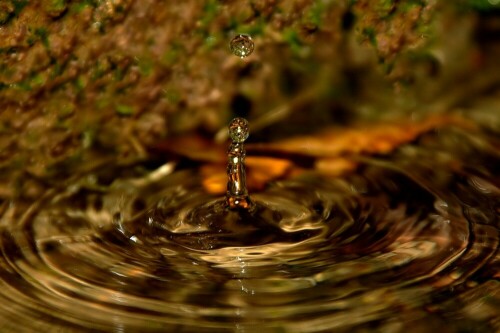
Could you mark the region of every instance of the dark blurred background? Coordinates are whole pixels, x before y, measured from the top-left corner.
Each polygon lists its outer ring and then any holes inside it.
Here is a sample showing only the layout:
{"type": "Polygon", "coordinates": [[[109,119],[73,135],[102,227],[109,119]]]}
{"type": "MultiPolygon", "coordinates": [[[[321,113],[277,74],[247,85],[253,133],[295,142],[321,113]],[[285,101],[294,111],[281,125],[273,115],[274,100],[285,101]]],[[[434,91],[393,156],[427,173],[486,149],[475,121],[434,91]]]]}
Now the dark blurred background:
{"type": "Polygon", "coordinates": [[[62,177],[103,156],[124,160],[149,156],[158,144],[181,134],[195,133],[209,140],[224,140],[221,130],[233,116],[246,116],[253,125],[252,140],[262,142],[318,131],[326,125],[344,127],[360,122],[378,122],[402,117],[414,120],[433,114],[458,113],[496,134],[500,127],[500,6],[497,0],[406,0],[343,1],[323,0],[207,0],[159,1],[147,0],[48,0],[44,1],[0,0],[0,160],[2,188],[0,196],[7,197],[13,194],[27,174],[36,177],[62,177]],[[229,41],[237,33],[251,34],[256,49],[249,58],[241,59],[229,53],[229,41]]]}

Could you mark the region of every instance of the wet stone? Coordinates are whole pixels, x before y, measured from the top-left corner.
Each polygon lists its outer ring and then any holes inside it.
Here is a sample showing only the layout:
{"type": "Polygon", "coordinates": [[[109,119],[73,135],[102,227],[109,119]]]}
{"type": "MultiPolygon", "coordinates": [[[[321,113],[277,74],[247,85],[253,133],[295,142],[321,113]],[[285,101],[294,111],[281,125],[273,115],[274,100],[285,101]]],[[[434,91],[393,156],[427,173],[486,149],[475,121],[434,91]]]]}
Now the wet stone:
{"type": "Polygon", "coordinates": [[[254,48],[254,43],[252,39],[249,35],[239,34],[232,39],[230,43],[230,47],[231,51],[234,55],[241,57],[239,58],[244,58],[248,56],[253,52],[254,48]]]}

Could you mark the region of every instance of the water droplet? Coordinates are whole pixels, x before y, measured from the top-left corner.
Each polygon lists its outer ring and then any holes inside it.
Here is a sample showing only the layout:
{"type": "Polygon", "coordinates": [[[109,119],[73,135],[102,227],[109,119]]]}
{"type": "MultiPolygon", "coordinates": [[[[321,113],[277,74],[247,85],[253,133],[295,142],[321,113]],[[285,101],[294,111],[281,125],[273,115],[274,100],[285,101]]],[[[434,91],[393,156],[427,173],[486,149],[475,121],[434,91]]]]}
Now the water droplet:
{"type": "Polygon", "coordinates": [[[240,35],[237,35],[231,40],[230,45],[231,52],[235,55],[241,57],[239,58],[244,58],[248,56],[253,52],[254,48],[254,43],[252,39],[249,35],[242,34],[238,34],[240,35]]]}
{"type": "Polygon", "coordinates": [[[248,122],[246,119],[242,118],[236,118],[231,121],[231,122],[229,126],[229,135],[232,141],[236,143],[241,143],[243,142],[248,138],[249,134],[249,129],[248,122]]]}

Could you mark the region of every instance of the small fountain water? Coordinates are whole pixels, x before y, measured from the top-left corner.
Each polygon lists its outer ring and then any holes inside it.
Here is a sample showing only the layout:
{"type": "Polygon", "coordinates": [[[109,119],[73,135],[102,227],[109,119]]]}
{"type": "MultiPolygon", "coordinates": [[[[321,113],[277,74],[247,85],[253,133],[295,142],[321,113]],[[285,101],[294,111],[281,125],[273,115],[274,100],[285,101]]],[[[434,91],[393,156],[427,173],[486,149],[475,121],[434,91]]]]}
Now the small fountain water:
{"type": "Polygon", "coordinates": [[[242,118],[234,118],[229,125],[229,135],[232,141],[228,151],[228,164],[227,171],[228,175],[227,194],[226,196],[228,207],[232,209],[239,208],[247,209],[251,208],[252,203],[248,195],[246,184],[246,179],[244,161],[246,153],[244,146],[244,142],[249,136],[248,122],[242,118]]]}

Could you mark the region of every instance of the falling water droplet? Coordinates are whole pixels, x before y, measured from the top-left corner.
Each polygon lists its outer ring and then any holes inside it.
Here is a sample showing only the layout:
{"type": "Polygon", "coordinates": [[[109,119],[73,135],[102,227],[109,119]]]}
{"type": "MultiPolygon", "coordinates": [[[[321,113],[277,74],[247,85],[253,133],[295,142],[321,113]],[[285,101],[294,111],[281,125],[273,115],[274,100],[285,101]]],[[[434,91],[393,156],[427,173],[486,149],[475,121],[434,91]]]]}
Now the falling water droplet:
{"type": "Polygon", "coordinates": [[[249,137],[249,130],[248,121],[243,118],[236,118],[231,121],[228,128],[230,137],[232,142],[228,150],[228,165],[227,170],[228,178],[226,198],[227,202],[227,206],[231,209],[235,209],[239,208],[248,209],[252,207],[252,203],[248,195],[246,184],[246,179],[244,161],[246,153],[243,142],[249,137]]]}
{"type": "Polygon", "coordinates": [[[240,35],[237,35],[231,40],[230,45],[231,52],[235,55],[241,57],[239,58],[244,58],[248,56],[253,52],[254,48],[254,43],[252,39],[249,35],[242,34],[238,34],[240,35]]]}

